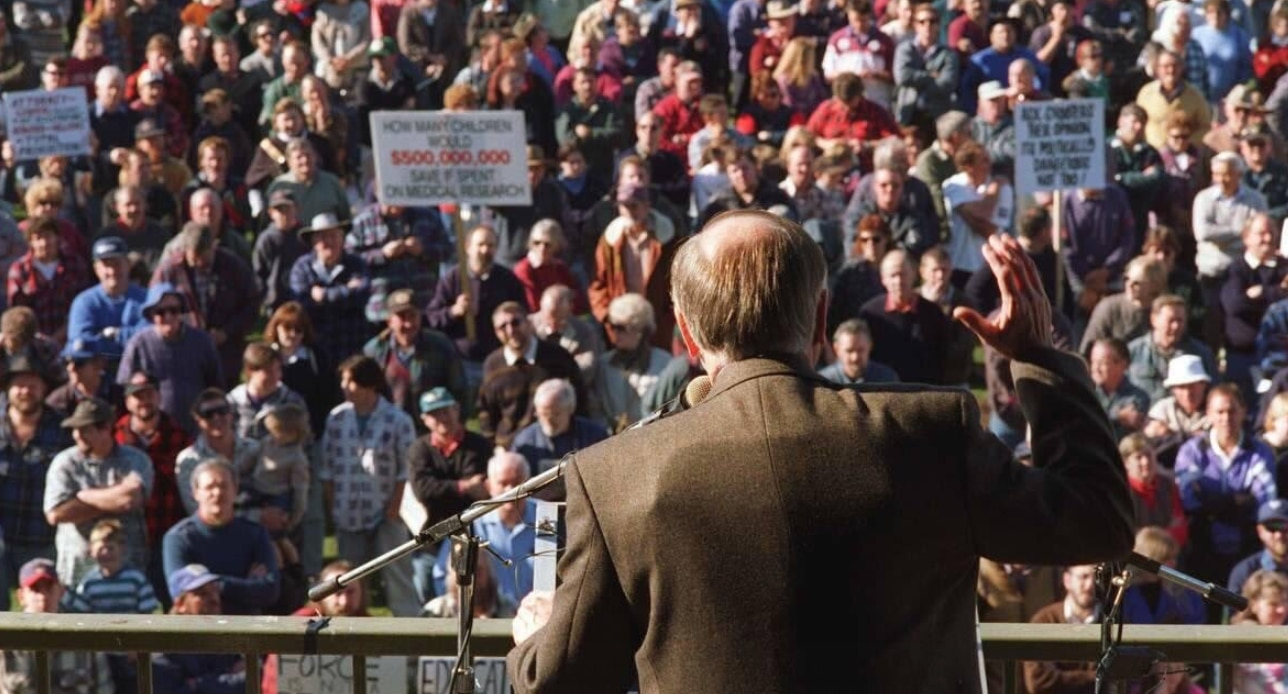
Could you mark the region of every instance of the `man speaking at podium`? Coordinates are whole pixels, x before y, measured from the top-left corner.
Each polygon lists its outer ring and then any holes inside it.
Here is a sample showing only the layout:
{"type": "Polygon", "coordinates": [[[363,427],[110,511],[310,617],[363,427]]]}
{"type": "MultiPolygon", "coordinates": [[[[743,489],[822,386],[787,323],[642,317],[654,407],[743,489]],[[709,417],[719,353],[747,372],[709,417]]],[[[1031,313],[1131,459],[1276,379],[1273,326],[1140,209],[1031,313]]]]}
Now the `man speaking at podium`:
{"type": "Polygon", "coordinates": [[[960,308],[957,316],[986,343],[1012,359],[1017,390],[1031,428],[1036,469],[1023,468],[1001,442],[981,428],[977,400],[966,390],[923,386],[844,387],[816,377],[812,367],[825,337],[825,261],[819,248],[798,226],[766,212],[743,211],[723,214],[677,251],[672,272],[672,294],[684,342],[713,378],[710,394],[689,409],[580,452],[567,472],[567,543],[547,625],[540,596],[527,599],[514,626],[519,645],[508,657],[515,692],[625,692],[637,676],[639,692],[979,692],[981,685],[976,647],[975,602],[978,558],[1029,564],[1084,564],[1125,557],[1132,548],[1131,502],[1116,446],[1081,359],[1050,347],[1050,307],[1034,266],[1013,238],[990,237],[984,252],[1001,285],[1002,310],[992,321],[960,308]]]}

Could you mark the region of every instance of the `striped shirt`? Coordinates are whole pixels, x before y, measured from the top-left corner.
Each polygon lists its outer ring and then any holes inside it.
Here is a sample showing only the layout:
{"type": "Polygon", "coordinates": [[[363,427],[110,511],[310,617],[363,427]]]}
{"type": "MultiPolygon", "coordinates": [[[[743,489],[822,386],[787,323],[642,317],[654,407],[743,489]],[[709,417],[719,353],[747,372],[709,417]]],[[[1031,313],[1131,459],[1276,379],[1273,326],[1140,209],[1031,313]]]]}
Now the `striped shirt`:
{"type": "Polygon", "coordinates": [[[94,567],[76,588],[68,594],[66,609],[70,612],[102,614],[150,614],[156,611],[159,605],[153,589],[145,575],[140,571],[131,567],[124,568],[112,576],[104,576],[100,567],[94,567]]]}

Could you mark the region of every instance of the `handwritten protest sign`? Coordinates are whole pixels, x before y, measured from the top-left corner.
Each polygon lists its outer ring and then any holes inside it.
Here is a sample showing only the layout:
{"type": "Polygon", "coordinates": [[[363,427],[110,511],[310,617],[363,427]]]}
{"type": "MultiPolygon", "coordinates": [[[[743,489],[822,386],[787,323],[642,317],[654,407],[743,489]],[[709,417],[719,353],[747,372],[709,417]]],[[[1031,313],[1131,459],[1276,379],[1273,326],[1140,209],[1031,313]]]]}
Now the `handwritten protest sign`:
{"type": "Polygon", "coordinates": [[[10,92],[3,95],[8,136],[14,151],[15,160],[24,161],[54,155],[80,156],[90,154],[90,133],[89,113],[83,88],[75,87],[51,91],[37,90],[10,92]]]}
{"type": "Polygon", "coordinates": [[[524,113],[516,111],[426,112],[422,111],[372,112],[370,117],[379,199],[385,205],[419,206],[452,203],[488,205],[531,205],[531,193],[527,170],[524,113]]]}
{"type": "MultiPolygon", "coordinates": [[[[353,690],[353,662],[351,657],[336,655],[315,655],[283,654],[279,656],[278,691],[282,694],[350,694],[353,690]]],[[[366,659],[367,694],[405,694],[407,687],[407,658],[399,656],[385,656],[366,659]]]]}
{"type": "Polygon", "coordinates": [[[1104,101],[1100,99],[1077,99],[1056,101],[1024,102],[1017,106],[1015,119],[1016,137],[1015,180],[1019,193],[1023,195],[1037,192],[1085,188],[1103,188],[1106,183],[1106,159],[1104,121],[1104,101]]]}
{"type": "MultiPolygon", "coordinates": [[[[415,690],[416,694],[450,694],[448,689],[456,658],[424,656],[419,659],[415,690]]],[[[478,694],[509,694],[510,690],[506,672],[505,658],[483,657],[474,659],[475,679],[478,685],[474,691],[478,694]]]]}

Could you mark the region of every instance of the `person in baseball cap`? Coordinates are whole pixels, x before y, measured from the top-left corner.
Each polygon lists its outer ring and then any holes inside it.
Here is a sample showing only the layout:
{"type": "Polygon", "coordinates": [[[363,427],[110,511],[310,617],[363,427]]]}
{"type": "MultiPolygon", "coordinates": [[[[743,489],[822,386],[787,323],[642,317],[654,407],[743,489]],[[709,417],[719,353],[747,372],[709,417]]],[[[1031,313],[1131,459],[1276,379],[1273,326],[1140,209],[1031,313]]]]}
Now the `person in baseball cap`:
{"type": "Polygon", "coordinates": [[[193,563],[181,567],[171,572],[167,578],[167,586],[171,596],[174,599],[176,610],[188,594],[201,591],[201,595],[196,596],[198,600],[205,601],[213,599],[214,612],[199,612],[195,614],[218,614],[221,579],[219,575],[212,572],[204,565],[193,563]],[[213,585],[213,590],[202,591],[204,587],[213,585]]]}
{"type": "Polygon", "coordinates": [[[18,574],[19,583],[17,596],[24,613],[55,613],[59,611],[59,606],[65,590],[57,574],[54,562],[47,558],[40,557],[29,560],[20,567],[18,574]]]}
{"type": "Polygon", "coordinates": [[[421,414],[429,414],[450,406],[458,405],[457,401],[451,393],[444,387],[438,386],[424,393],[419,400],[419,406],[421,414]]]}
{"type": "Polygon", "coordinates": [[[1265,502],[1258,508],[1256,532],[1261,545],[1261,549],[1242,559],[1234,566],[1229,575],[1228,586],[1232,591],[1241,592],[1243,585],[1252,574],[1261,569],[1269,569],[1288,577],[1288,500],[1276,498],[1265,502]]]}

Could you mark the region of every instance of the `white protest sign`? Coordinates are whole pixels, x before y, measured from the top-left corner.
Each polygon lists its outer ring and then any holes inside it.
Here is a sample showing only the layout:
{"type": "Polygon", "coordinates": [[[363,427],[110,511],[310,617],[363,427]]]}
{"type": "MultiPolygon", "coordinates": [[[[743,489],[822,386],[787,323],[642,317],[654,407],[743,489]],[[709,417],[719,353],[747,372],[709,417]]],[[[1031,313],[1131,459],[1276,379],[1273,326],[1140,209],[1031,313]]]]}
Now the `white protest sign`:
{"type": "Polygon", "coordinates": [[[1106,184],[1106,158],[1103,99],[1094,99],[1024,102],[1017,105],[1014,125],[1016,133],[1015,181],[1019,194],[1024,195],[1037,192],[1085,188],[1103,188],[1106,184]]]}
{"type": "Polygon", "coordinates": [[[392,111],[370,113],[379,201],[386,205],[421,206],[451,203],[490,205],[531,205],[531,192],[527,170],[524,113],[517,111],[479,111],[457,112],[392,111]]]}
{"type": "MultiPolygon", "coordinates": [[[[283,654],[279,656],[278,682],[279,694],[350,694],[353,690],[353,663],[351,657],[338,655],[317,655],[283,654]]],[[[372,694],[403,694],[407,687],[407,658],[400,656],[383,656],[366,659],[367,693],[372,694]]]]}
{"type": "MultiPolygon", "coordinates": [[[[417,680],[414,689],[415,694],[450,694],[448,689],[455,664],[455,657],[429,656],[419,658],[417,680]]],[[[509,694],[510,689],[506,671],[506,662],[504,658],[492,657],[481,657],[474,660],[476,687],[473,691],[477,694],[509,694]]]]}
{"type": "Polygon", "coordinates": [[[84,89],[77,87],[51,91],[37,90],[10,92],[3,94],[8,137],[13,147],[15,160],[24,161],[54,155],[80,156],[90,154],[89,134],[90,130],[89,112],[84,89]]]}

